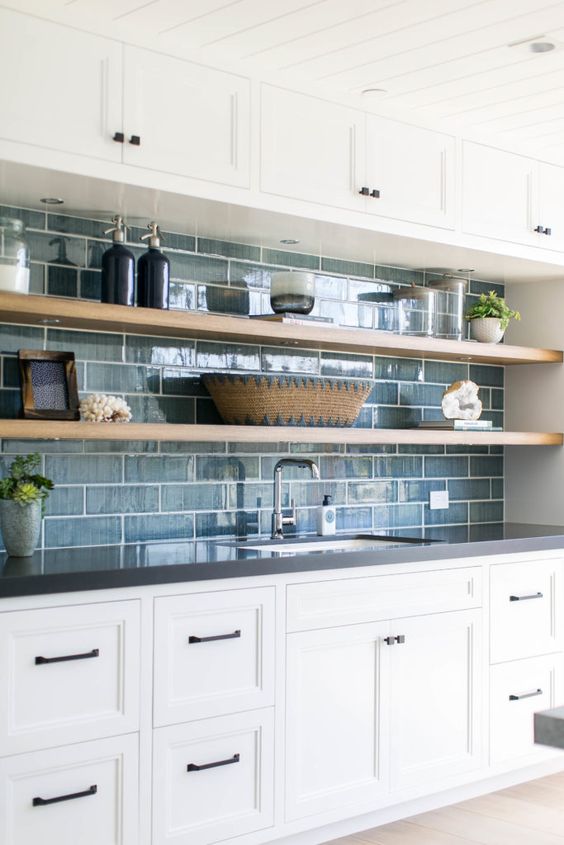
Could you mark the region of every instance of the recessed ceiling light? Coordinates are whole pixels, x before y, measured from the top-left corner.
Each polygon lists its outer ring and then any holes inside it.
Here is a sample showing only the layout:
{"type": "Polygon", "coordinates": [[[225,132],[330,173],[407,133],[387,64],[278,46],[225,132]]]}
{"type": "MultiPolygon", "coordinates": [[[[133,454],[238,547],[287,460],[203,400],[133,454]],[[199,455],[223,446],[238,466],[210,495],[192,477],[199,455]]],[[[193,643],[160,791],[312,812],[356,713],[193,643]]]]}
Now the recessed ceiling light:
{"type": "Polygon", "coordinates": [[[388,93],[387,89],[381,88],[367,88],[361,91],[361,95],[364,97],[379,97],[384,95],[388,93]]]}
{"type": "Polygon", "coordinates": [[[295,245],[301,242],[297,239],[289,238],[284,238],[286,239],[281,239],[280,242],[281,244],[290,245],[295,245]]]}
{"type": "Polygon", "coordinates": [[[45,197],[40,199],[40,202],[47,205],[59,205],[64,204],[64,199],[57,197],[45,197]]]}
{"type": "Polygon", "coordinates": [[[556,46],[553,42],[543,41],[545,42],[539,41],[530,44],[529,47],[530,51],[534,53],[544,53],[549,52],[554,50],[556,46]]]}

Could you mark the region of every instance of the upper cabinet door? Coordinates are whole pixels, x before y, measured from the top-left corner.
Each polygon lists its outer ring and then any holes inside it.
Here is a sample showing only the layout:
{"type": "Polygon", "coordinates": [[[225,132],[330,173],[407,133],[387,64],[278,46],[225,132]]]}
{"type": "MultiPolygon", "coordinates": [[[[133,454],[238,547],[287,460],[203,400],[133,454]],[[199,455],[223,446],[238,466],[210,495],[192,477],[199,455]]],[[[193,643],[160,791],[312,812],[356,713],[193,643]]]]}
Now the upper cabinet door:
{"type": "Polygon", "coordinates": [[[122,145],[112,140],[114,133],[122,131],[122,47],[117,42],[0,8],[0,73],[4,83],[0,88],[0,137],[6,140],[117,162],[121,161],[122,145]]]}
{"type": "Polygon", "coordinates": [[[267,193],[304,200],[330,206],[362,211],[366,208],[364,198],[359,192],[364,184],[360,180],[364,171],[364,116],[362,112],[315,98],[264,85],[261,100],[261,144],[260,189],[267,193]]]}
{"type": "Polygon", "coordinates": [[[463,142],[463,232],[527,245],[544,246],[535,230],[542,223],[538,218],[538,207],[536,186],[537,176],[537,162],[530,158],[471,142],[463,142]]]}
{"type": "Polygon", "coordinates": [[[124,124],[125,130],[124,163],[155,170],[227,185],[248,188],[250,173],[250,85],[247,79],[141,49],[125,47],[124,124]]]}
{"type": "Polygon", "coordinates": [[[371,213],[402,220],[450,229],[455,228],[455,164],[456,150],[455,139],[451,136],[369,115],[367,119],[367,170],[366,183],[370,191],[366,206],[371,213]]]}
{"type": "Polygon", "coordinates": [[[390,723],[391,749],[391,789],[400,789],[438,781],[478,768],[481,762],[481,702],[480,679],[482,674],[481,657],[481,610],[470,610],[397,620],[393,624],[391,634],[401,636],[406,639],[391,650],[390,666],[391,680],[390,723]]]}
{"type": "Polygon", "coordinates": [[[540,246],[549,249],[564,251],[564,168],[540,162],[538,166],[539,180],[539,224],[543,231],[539,234],[540,246]]]}

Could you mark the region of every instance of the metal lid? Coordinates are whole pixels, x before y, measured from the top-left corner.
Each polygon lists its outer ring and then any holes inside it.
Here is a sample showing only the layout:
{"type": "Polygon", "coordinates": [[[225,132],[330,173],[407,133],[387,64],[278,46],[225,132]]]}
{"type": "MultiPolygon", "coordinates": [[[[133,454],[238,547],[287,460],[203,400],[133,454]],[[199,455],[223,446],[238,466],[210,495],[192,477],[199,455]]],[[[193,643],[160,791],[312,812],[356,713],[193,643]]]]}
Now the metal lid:
{"type": "Polygon", "coordinates": [[[429,281],[427,285],[431,288],[458,293],[463,293],[467,290],[468,282],[466,278],[454,276],[446,275],[444,277],[436,280],[429,281]]]}
{"type": "Polygon", "coordinates": [[[112,233],[112,239],[114,243],[122,243],[125,241],[126,225],[122,216],[117,214],[112,219],[113,226],[110,228],[104,231],[104,234],[112,233]]]}
{"type": "Polygon", "coordinates": [[[414,285],[409,286],[401,287],[394,290],[393,295],[395,300],[418,300],[426,302],[430,304],[433,302],[435,293],[430,288],[414,285]]]}
{"type": "Polygon", "coordinates": [[[149,232],[144,235],[140,236],[140,240],[143,241],[149,239],[149,248],[159,248],[161,244],[161,240],[162,238],[158,224],[154,221],[152,221],[146,225],[149,231],[149,232]]]}

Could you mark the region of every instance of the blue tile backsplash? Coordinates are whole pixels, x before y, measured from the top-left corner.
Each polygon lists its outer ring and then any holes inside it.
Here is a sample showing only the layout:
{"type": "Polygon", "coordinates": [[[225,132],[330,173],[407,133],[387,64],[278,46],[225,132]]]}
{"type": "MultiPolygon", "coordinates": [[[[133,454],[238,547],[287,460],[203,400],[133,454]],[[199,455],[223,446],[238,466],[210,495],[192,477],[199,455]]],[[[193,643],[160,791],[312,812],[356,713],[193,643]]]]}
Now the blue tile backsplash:
{"type": "MultiPolygon", "coordinates": [[[[131,442],[35,442],[10,440],[2,441],[2,469],[14,455],[39,450],[45,471],[57,485],[48,501],[41,542],[45,548],[266,533],[270,528],[273,465],[284,454],[308,454],[321,467],[321,481],[311,481],[307,472],[295,468],[285,474],[283,500],[295,499],[299,510],[298,531],[315,532],[315,509],[325,493],[332,495],[337,508],[337,528],[342,531],[499,521],[503,516],[503,450],[498,447],[469,447],[313,444],[131,442]],[[429,491],[448,489],[452,503],[448,510],[429,511],[429,491]]],[[[108,391],[125,396],[137,421],[218,422],[217,412],[199,378],[210,369],[374,379],[374,387],[356,425],[372,428],[405,428],[422,419],[439,419],[442,390],[455,379],[471,378],[480,384],[485,418],[503,424],[504,370],[498,367],[264,346],[8,325],[0,325],[0,417],[18,417],[20,406],[15,355],[20,348],[75,351],[81,395],[108,391]]],[[[349,325],[359,325],[357,295],[380,289],[383,282],[393,286],[425,282],[423,272],[303,254],[176,233],[164,233],[165,248],[172,264],[171,307],[231,314],[268,313],[271,272],[279,269],[296,268],[315,270],[319,280],[315,313],[349,325]]],[[[33,293],[99,299],[101,255],[107,246],[101,221],[0,206],[0,213],[25,219],[31,248],[33,293]]],[[[502,293],[504,287],[473,279],[468,300],[492,288],[502,293]]],[[[143,231],[133,228],[129,236],[134,240],[143,231]]]]}

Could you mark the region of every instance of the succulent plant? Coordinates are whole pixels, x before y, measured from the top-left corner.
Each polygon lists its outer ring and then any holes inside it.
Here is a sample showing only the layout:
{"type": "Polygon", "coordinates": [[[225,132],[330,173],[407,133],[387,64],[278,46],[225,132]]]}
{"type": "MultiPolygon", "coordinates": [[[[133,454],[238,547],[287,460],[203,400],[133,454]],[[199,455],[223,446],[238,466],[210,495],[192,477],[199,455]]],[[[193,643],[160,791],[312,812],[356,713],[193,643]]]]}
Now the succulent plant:
{"type": "Polygon", "coordinates": [[[33,453],[26,456],[17,456],[12,463],[7,477],[0,479],[0,499],[13,500],[23,507],[37,501],[41,501],[43,512],[45,500],[54,486],[52,481],[36,471],[40,468],[41,460],[39,453],[33,453]]]}

